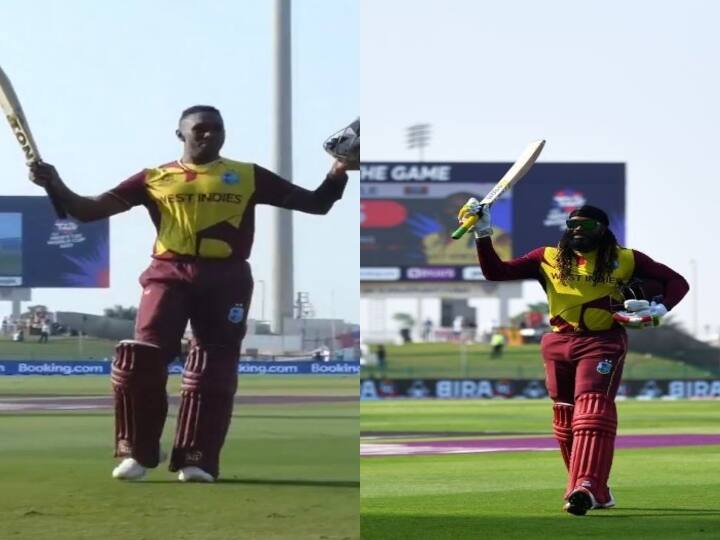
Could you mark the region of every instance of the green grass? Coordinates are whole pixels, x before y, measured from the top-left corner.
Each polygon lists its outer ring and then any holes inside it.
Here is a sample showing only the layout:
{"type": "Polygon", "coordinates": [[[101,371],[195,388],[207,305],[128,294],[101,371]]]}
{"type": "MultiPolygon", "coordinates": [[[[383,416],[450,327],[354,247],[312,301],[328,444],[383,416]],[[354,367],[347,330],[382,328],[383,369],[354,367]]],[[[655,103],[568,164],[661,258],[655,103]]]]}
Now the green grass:
{"type": "MultiPolygon", "coordinates": [[[[111,387],[109,375],[90,375],[86,376],[12,376],[0,377],[0,397],[32,395],[70,395],[80,396],[109,395],[111,387]]],[[[239,395],[349,395],[352,378],[356,383],[358,378],[326,376],[268,376],[248,375],[239,377],[238,390],[239,395]]],[[[179,393],[181,377],[177,375],[169,375],[168,392],[175,395],[179,393]]]]}
{"type": "MultiPolygon", "coordinates": [[[[183,485],[162,465],[141,483],[122,483],[111,479],[113,421],[109,411],[0,413],[0,506],[2,510],[1,539],[95,540],[99,539],[194,540],[231,538],[341,540],[358,539],[359,477],[357,440],[358,402],[337,401],[326,403],[278,405],[238,404],[222,458],[220,482],[210,485],[183,485]]],[[[241,392],[250,395],[328,395],[357,396],[357,377],[252,377],[240,378],[241,392]]],[[[56,393],[107,393],[107,380],[100,377],[75,378],[43,377],[5,378],[0,393],[7,397],[13,381],[22,383],[23,393],[46,394],[53,383],[63,386],[56,393]]],[[[163,446],[170,449],[175,418],[172,412],[163,439],[163,446]]]]}
{"type": "MultiPolygon", "coordinates": [[[[538,538],[707,539],[716,538],[720,520],[720,446],[617,450],[610,483],[619,506],[611,510],[591,511],[585,519],[571,516],[561,511],[566,474],[559,452],[526,452],[398,457],[370,457],[361,459],[361,527],[363,539],[393,539],[538,538]]],[[[550,434],[550,401],[398,401],[365,402],[361,406],[361,431],[471,431],[550,434]]],[[[628,401],[618,402],[621,433],[720,433],[720,403],[716,401],[628,401]]]]}
{"type": "Polygon", "coordinates": [[[0,252],[0,275],[11,276],[18,276],[22,275],[22,253],[21,249],[13,249],[3,248],[0,252]]]}
{"type": "MultiPolygon", "coordinates": [[[[544,379],[543,365],[539,345],[527,345],[507,347],[501,359],[490,359],[490,346],[485,344],[475,344],[464,346],[453,343],[414,343],[405,345],[387,345],[387,368],[384,375],[389,378],[428,378],[461,377],[534,379],[544,379]]],[[[641,379],[697,378],[714,377],[709,372],[678,361],[656,356],[648,356],[630,351],[626,359],[624,373],[624,380],[641,379]]],[[[376,368],[362,367],[361,377],[382,376],[381,372],[376,368]]]]}
{"type": "Polygon", "coordinates": [[[29,336],[25,335],[26,342],[14,342],[8,337],[0,337],[0,359],[15,360],[42,359],[67,360],[92,359],[98,360],[112,357],[117,341],[90,337],[79,338],[75,337],[51,336],[49,343],[38,343],[38,336],[29,336]]]}
{"type": "Polygon", "coordinates": [[[548,452],[401,458],[366,458],[362,464],[362,482],[361,527],[363,539],[462,539],[479,538],[566,539],[589,538],[656,539],[715,539],[720,523],[720,481],[714,472],[720,465],[720,447],[693,447],[644,450],[620,450],[616,454],[613,476],[613,491],[619,507],[604,511],[592,511],[583,519],[561,512],[565,472],[559,456],[548,452]]]}
{"type": "MultiPolygon", "coordinates": [[[[422,431],[435,432],[464,431],[515,434],[551,434],[552,409],[550,400],[388,400],[363,402],[361,406],[361,432],[379,431],[392,432],[422,431]]],[[[620,433],[630,434],[651,433],[720,433],[720,401],[647,401],[625,400],[617,402],[620,433]]]]}

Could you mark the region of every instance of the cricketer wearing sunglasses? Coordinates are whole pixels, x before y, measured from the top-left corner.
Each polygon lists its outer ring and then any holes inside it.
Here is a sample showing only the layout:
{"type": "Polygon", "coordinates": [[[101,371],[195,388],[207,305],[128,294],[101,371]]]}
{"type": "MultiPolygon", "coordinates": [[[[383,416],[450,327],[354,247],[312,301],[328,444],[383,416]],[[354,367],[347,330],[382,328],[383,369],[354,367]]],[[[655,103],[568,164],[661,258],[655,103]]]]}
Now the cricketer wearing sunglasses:
{"type": "Polygon", "coordinates": [[[540,247],[516,259],[501,262],[492,245],[490,211],[471,198],[461,209],[458,217],[462,221],[472,214],[481,216],[474,228],[479,262],[486,279],[495,281],[533,279],[539,281],[547,294],[552,331],[543,336],[541,347],[545,368],[547,390],[553,402],[553,430],[568,472],[564,510],[576,515],[584,515],[588,510],[614,507],[615,502],[607,485],[612,462],[617,425],[615,398],[621,378],[627,347],[626,327],[639,328],[658,325],[660,319],[682,299],[689,290],[686,280],[673,270],[638,251],[621,247],[609,227],[608,217],[602,209],[586,205],[569,214],[566,230],[555,247],[540,247]],[[624,309],[616,313],[614,306],[623,304],[621,286],[635,278],[659,281],[664,289],[662,303],[633,299],[624,302],[624,309]]]}

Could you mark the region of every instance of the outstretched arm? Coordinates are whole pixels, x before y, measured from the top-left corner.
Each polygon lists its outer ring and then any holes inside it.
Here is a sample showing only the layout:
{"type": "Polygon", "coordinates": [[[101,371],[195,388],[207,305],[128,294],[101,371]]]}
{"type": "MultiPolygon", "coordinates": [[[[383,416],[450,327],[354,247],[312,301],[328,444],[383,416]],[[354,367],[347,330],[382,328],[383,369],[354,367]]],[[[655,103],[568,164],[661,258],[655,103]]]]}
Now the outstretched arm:
{"type": "Polygon", "coordinates": [[[256,203],[261,204],[266,204],[278,207],[314,214],[326,214],[337,200],[341,198],[348,180],[346,172],[347,166],[342,162],[336,161],[324,180],[316,190],[312,191],[305,189],[290,182],[262,167],[255,165],[256,188],[256,203]]]}
{"type": "Polygon", "coordinates": [[[129,208],[123,201],[109,193],[104,193],[96,197],[87,197],[79,195],[70,189],[62,180],[53,165],[39,162],[31,165],[30,170],[30,178],[34,183],[43,187],[50,186],[59,199],[62,205],[69,215],[81,222],[89,222],[105,218],[124,211],[129,208]]]}
{"type": "Polygon", "coordinates": [[[502,261],[497,254],[492,244],[490,237],[477,238],[476,243],[479,263],[482,271],[486,279],[493,281],[498,281],[532,279],[541,279],[540,266],[544,251],[544,248],[538,248],[520,257],[507,261],[502,261]]]}
{"type": "Polygon", "coordinates": [[[544,253],[544,248],[539,248],[521,257],[507,261],[502,261],[497,254],[490,239],[493,233],[491,222],[490,208],[481,204],[477,199],[471,197],[458,213],[458,220],[462,225],[469,216],[474,215],[479,219],[468,230],[474,230],[479,263],[486,280],[497,281],[532,279],[542,280],[540,266],[544,253]]]}

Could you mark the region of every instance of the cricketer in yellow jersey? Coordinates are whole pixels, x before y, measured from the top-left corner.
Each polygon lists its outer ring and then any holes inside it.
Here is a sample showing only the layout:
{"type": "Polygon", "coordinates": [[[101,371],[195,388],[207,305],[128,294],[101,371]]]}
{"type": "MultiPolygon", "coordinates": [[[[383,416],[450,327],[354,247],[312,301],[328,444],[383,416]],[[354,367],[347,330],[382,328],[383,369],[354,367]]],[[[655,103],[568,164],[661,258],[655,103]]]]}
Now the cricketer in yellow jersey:
{"type": "Polygon", "coordinates": [[[115,404],[115,455],[122,460],[112,473],[116,479],[138,480],[161,461],[159,441],[167,413],[167,366],[179,353],[181,339],[189,319],[195,338],[184,366],[180,409],[169,468],[183,481],[212,481],[219,476],[219,457],[231,419],[241,341],[244,336],[254,283],[248,261],[253,241],[255,205],[264,204],[316,214],[325,214],[342,195],[347,181],[346,169],[358,167],[337,158],[323,182],[313,191],[306,190],[255,164],[229,160],[219,155],[225,139],[224,119],[215,107],[196,105],[182,112],[176,134],[183,144],[183,158],[163,165],[143,170],[98,197],[83,197],[68,188],[52,165],[40,162],[31,167],[31,181],[54,190],[69,214],[80,221],[100,220],[142,204],[147,209],[157,231],[151,263],[139,279],[143,288],[133,340],[122,341],[117,347],[112,369],[115,404]]]}
{"type": "Polygon", "coordinates": [[[476,244],[479,262],[484,275],[489,280],[537,279],[547,294],[552,332],[543,336],[541,348],[545,367],[547,391],[553,402],[553,430],[568,472],[564,510],[576,515],[584,515],[588,510],[613,507],[615,503],[607,484],[612,463],[617,425],[615,398],[621,378],[627,346],[626,326],[635,328],[654,325],[685,296],[690,287],[681,275],[638,251],[621,247],[609,227],[609,218],[603,210],[587,205],[570,213],[566,229],[557,246],[538,248],[516,259],[502,261],[494,250],[490,237],[492,233],[489,209],[480,206],[477,200],[471,199],[461,208],[458,218],[461,223],[470,215],[481,215],[475,227],[476,244]],[[636,278],[654,280],[662,284],[665,295],[654,303],[634,299],[625,303],[625,310],[618,314],[616,306],[623,304],[622,287],[636,278]],[[638,306],[648,314],[632,313],[638,306]]]}

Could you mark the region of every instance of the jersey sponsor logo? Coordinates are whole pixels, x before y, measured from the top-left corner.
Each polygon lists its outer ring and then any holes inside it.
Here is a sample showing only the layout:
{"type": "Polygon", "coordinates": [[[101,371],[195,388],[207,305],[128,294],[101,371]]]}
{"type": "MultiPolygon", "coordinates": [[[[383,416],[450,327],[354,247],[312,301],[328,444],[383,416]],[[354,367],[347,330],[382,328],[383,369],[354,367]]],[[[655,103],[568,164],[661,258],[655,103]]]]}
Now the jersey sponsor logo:
{"type": "MultiPolygon", "coordinates": [[[[571,274],[567,276],[566,282],[593,282],[593,275],[585,275],[571,274]]],[[[618,282],[618,278],[611,276],[607,276],[602,279],[598,281],[598,283],[611,284],[615,284],[618,282]]],[[[555,281],[560,281],[560,276],[559,272],[550,274],[551,278],[555,281]]]]}
{"type": "Polygon", "coordinates": [[[613,366],[612,361],[608,359],[603,359],[598,363],[596,367],[596,371],[601,374],[605,375],[609,374],[612,370],[613,366]]]}
{"type": "Polygon", "coordinates": [[[216,193],[186,193],[170,194],[159,197],[160,202],[167,204],[180,203],[191,203],[195,201],[202,203],[207,202],[217,202],[238,204],[242,204],[244,200],[243,195],[234,193],[216,193]]]}
{"type": "Polygon", "coordinates": [[[238,184],[240,181],[240,177],[236,172],[232,171],[227,171],[223,174],[222,179],[223,183],[230,185],[238,184]]]}
{"type": "Polygon", "coordinates": [[[243,195],[232,193],[198,193],[198,202],[225,202],[239,204],[243,203],[243,195]]]}
{"type": "Polygon", "coordinates": [[[229,311],[228,315],[228,319],[231,323],[236,324],[242,322],[245,313],[244,304],[235,304],[229,311]]]}

